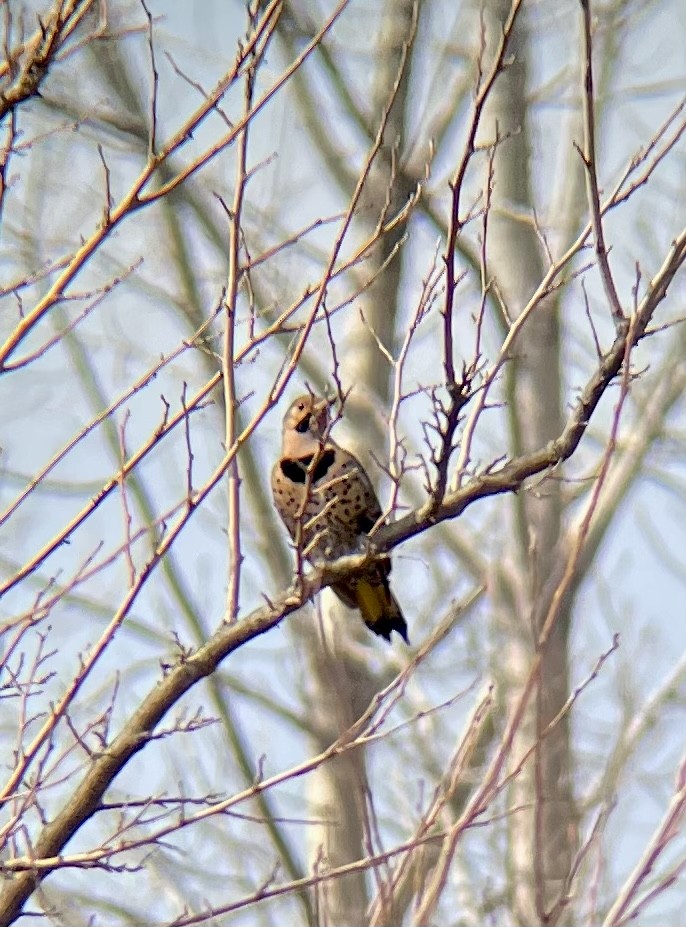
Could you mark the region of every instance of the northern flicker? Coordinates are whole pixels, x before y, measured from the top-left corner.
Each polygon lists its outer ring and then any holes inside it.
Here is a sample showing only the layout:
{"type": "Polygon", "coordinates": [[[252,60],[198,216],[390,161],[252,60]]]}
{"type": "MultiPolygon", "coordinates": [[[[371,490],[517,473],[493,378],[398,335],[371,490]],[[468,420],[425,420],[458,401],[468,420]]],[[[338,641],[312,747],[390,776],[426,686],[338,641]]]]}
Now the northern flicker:
{"type": "MultiPolygon", "coordinates": [[[[272,470],[272,488],[275,505],[290,534],[309,561],[332,560],[356,550],[383,513],[368,475],[355,457],[328,437],[329,418],[328,414],[329,402],[308,393],[294,400],[284,417],[281,456],[272,470]]],[[[347,606],[359,609],[368,628],[390,642],[393,629],[408,643],[406,622],[389,586],[390,561],[384,560],[375,563],[360,574],[332,585],[332,589],[347,606]]]]}

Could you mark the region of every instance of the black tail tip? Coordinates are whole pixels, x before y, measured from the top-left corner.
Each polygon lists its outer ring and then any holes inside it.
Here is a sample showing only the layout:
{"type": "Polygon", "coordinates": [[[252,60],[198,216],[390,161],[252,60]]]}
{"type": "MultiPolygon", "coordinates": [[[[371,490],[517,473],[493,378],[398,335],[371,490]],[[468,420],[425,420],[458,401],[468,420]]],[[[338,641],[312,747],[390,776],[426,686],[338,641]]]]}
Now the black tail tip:
{"type": "Polygon", "coordinates": [[[403,617],[396,614],[392,616],[384,616],[377,620],[374,625],[370,625],[370,630],[391,644],[391,632],[396,631],[408,646],[410,643],[407,631],[407,624],[403,617]]]}

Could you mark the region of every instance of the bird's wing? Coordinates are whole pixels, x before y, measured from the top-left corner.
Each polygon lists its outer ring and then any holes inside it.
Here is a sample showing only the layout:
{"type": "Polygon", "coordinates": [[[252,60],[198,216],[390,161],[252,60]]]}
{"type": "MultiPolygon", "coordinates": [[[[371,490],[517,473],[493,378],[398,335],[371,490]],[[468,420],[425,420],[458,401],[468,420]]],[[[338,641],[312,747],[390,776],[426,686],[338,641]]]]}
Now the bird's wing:
{"type": "Polygon", "coordinates": [[[336,461],[334,469],[337,478],[341,480],[341,493],[349,495],[355,511],[357,535],[368,534],[382,514],[382,510],[370,479],[362,465],[356,457],[345,449],[335,445],[336,455],[336,461]],[[349,487],[345,484],[349,480],[349,487]]]}

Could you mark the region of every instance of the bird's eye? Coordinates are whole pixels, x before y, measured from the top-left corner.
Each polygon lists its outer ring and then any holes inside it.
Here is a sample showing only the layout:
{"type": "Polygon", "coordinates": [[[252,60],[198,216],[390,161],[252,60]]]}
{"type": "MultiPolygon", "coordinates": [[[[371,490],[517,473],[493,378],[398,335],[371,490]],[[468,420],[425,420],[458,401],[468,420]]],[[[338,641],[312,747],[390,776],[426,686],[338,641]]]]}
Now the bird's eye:
{"type": "Polygon", "coordinates": [[[302,411],[305,409],[305,405],[303,402],[299,402],[297,407],[298,411],[302,411]]]}
{"type": "Polygon", "coordinates": [[[304,433],[309,429],[311,417],[309,413],[301,419],[296,425],[296,431],[300,433],[304,433]]]}

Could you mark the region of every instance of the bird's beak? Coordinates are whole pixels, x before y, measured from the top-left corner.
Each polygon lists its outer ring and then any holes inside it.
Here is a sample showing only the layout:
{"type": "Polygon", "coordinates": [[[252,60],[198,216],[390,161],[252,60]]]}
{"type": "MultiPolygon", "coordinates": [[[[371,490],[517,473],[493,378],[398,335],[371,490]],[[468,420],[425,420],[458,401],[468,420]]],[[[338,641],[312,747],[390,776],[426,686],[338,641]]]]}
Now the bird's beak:
{"type": "Polygon", "coordinates": [[[324,398],[315,403],[313,407],[313,413],[318,417],[321,412],[327,411],[333,404],[335,400],[331,399],[324,398]]]}
{"type": "Polygon", "coordinates": [[[329,424],[329,409],[333,403],[333,399],[321,399],[313,405],[313,417],[317,424],[317,430],[320,435],[323,435],[326,431],[329,424]]]}

